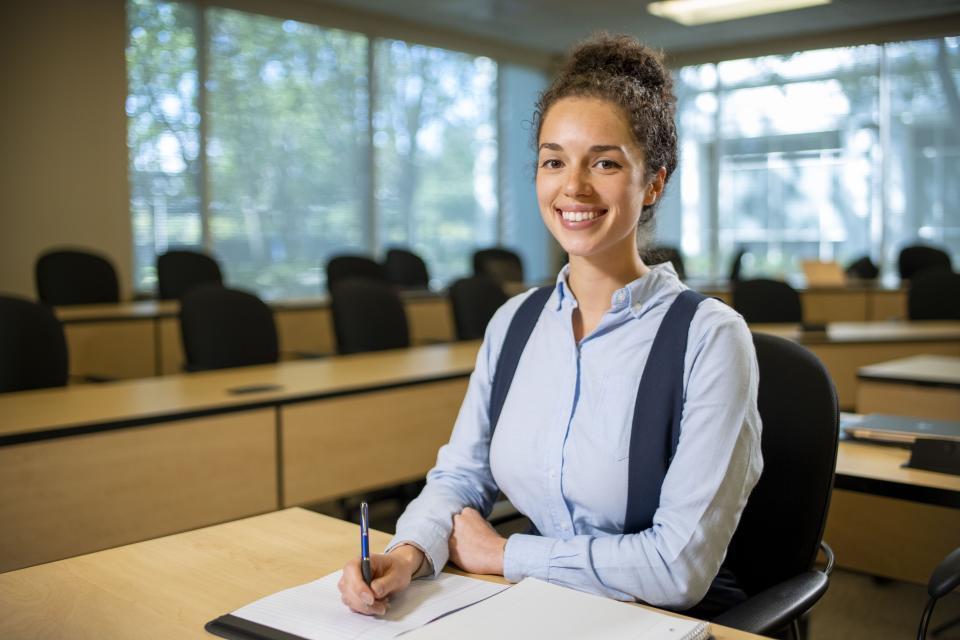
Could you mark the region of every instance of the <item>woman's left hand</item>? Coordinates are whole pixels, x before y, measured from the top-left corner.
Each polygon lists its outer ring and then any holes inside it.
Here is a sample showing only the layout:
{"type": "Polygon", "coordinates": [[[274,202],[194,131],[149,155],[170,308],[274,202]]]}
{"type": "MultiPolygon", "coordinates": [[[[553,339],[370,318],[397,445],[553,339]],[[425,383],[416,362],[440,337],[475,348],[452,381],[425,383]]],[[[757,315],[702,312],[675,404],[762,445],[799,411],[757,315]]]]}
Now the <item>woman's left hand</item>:
{"type": "Polygon", "coordinates": [[[508,539],[501,537],[477,510],[467,507],[453,518],[453,530],[449,540],[449,559],[466,572],[480,574],[502,575],[504,551],[508,539]]]}

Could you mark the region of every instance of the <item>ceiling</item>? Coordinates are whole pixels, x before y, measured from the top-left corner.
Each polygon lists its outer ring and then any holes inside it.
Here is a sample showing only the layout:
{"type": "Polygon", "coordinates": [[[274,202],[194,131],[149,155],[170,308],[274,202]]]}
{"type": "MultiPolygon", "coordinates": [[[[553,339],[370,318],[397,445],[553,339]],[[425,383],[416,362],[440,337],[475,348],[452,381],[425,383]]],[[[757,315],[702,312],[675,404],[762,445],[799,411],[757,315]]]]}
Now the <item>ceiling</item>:
{"type": "Polygon", "coordinates": [[[648,14],[645,0],[374,0],[317,0],[324,3],[442,29],[548,55],[559,54],[595,29],[628,33],[671,54],[741,47],[752,43],[815,37],[824,32],[857,31],[887,25],[896,38],[895,26],[919,21],[960,34],[960,0],[834,0],[830,5],[695,27],[688,27],[648,14]]]}

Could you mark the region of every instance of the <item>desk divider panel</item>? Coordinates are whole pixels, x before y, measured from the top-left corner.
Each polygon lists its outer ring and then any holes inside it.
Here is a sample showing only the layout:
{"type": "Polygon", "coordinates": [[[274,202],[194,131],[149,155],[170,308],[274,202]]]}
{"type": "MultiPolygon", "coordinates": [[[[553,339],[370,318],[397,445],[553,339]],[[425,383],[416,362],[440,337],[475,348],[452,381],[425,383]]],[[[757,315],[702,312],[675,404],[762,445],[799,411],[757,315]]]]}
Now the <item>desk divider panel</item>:
{"type": "Polygon", "coordinates": [[[281,408],[282,470],[282,506],[304,505],[421,478],[434,465],[438,449],[448,441],[467,386],[468,378],[455,379],[287,405],[281,408]]]}
{"type": "Polygon", "coordinates": [[[159,337],[157,347],[159,349],[160,371],[161,376],[180,373],[184,372],[185,358],[178,316],[157,318],[156,320],[159,337]]]}
{"type": "Polygon", "coordinates": [[[0,572],[192,529],[277,509],[276,409],[268,408],[26,443],[0,448],[0,572]]]}
{"type": "Polygon", "coordinates": [[[960,420],[960,388],[859,379],[858,383],[856,408],[858,413],[881,413],[939,420],[960,420]]]}
{"type": "Polygon", "coordinates": [[[871,292],[869,299],[869,303],[868,320],[872,321],[903,320],[907,319],[907,294],[906,289],[897,289],[895,290],[880,290],[871,292]]]}
{"type": "Polygon", "coordinates": [[[428,297],[408,299],[404,301],[410,332],[411,344],[418,345],[453,341],[455,337],[455,332],[451,305],[447,296],[432,296],[428,297]]]}
{"type": "Polygon", "coordinates": [[[862,322],[868,320],[868,293],[864,291],[852,291],[808,290],[801,293],[804,322],[815,324],[841,321],[862,322]]]}
{"type": "Polygon", "coordinates": [[[296,354],[307,353],[321,355],[332,355],[337,353],[331,312],[329,306],[279,308],[273,311],[278,333],[281,358],[286,359],[294,358],[296,354]]]}
{"type": "Polygon", "coordinates": [[[154,321],[149,318],[139,319],[63,323],[68,348],[70,374],[75,376],[94,375],[119,378],[135,378],[153,376],[157,373],[154,321]]]}

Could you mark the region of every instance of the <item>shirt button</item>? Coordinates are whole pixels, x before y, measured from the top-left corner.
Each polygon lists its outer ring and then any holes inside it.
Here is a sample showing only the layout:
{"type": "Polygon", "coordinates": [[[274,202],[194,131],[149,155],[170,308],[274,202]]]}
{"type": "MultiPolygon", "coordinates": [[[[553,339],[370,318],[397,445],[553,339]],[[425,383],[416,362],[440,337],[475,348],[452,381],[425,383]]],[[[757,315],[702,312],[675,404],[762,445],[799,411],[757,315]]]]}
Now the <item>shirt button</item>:
{"type": "Polygon", "coordinates": [[[616,301],[618,304],[624,302],[625,297],[624,293],[621,291],[616,293],[616,301]]]}

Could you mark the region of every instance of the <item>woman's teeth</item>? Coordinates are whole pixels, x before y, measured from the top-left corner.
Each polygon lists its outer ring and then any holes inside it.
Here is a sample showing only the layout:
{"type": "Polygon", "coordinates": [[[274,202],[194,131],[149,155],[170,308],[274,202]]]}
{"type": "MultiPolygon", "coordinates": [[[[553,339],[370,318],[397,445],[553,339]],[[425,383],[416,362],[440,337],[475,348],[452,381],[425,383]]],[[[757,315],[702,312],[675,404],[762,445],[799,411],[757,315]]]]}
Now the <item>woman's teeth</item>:
{"type": "Polygon", "coordinates": [[[593,220],[603,214],[606,210],[600,211],[565,211],[561,210],[560,212],[564,220],[569,221],[577,222],[589,220],[593,220]]]}

